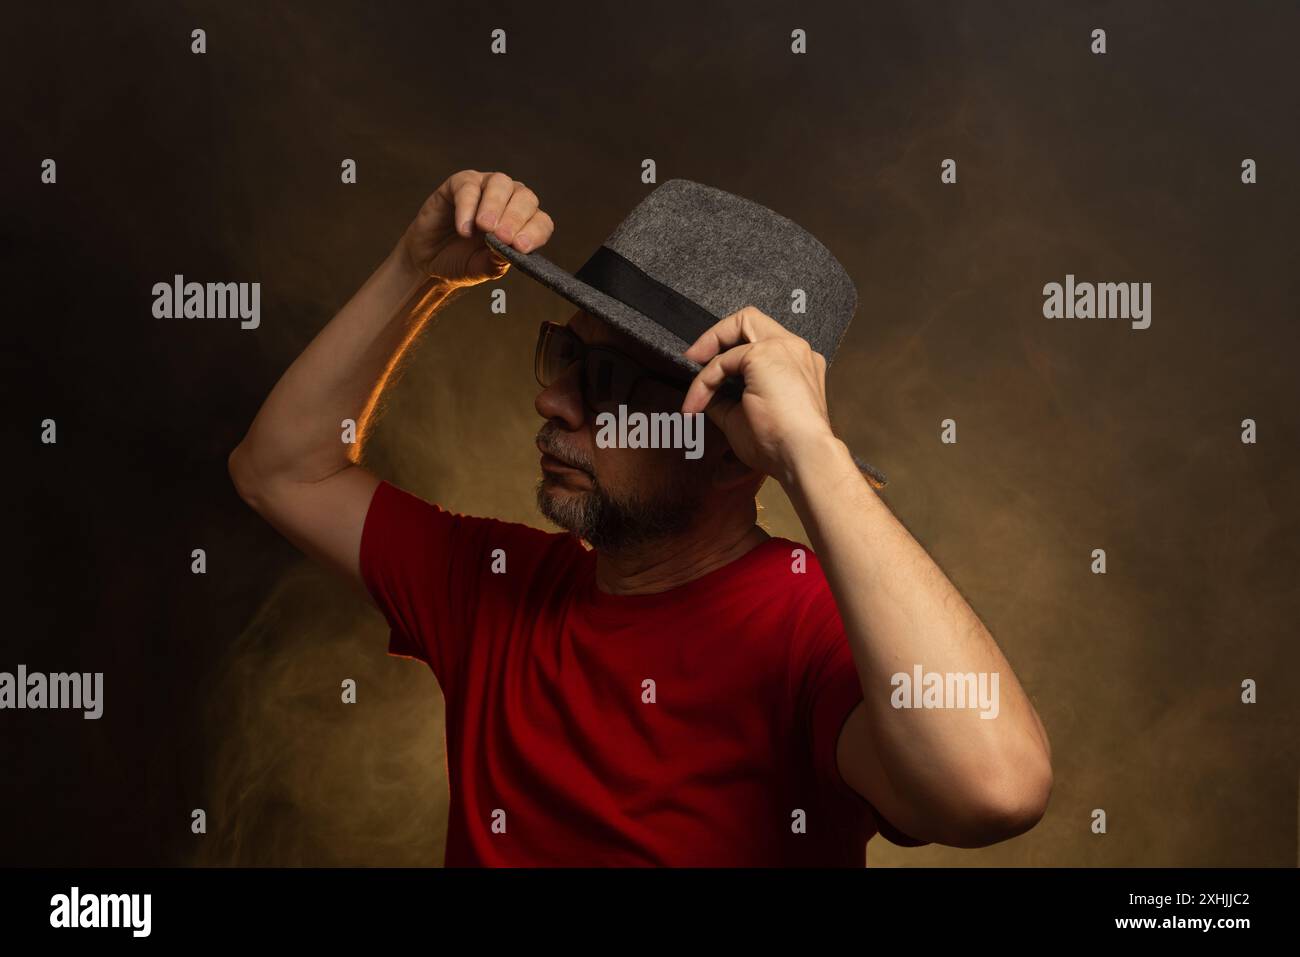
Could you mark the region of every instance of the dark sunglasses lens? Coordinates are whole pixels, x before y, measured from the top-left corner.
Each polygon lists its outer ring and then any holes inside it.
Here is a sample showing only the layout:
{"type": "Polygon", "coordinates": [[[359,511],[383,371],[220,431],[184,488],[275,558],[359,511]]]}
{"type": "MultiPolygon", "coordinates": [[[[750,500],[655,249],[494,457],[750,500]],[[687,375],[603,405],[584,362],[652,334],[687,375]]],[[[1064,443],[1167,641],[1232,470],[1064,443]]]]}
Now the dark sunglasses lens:
{"type": "Polygon", "coordinates": [[[548,387],[565,372],[579,357],[579,346],[571,333],[561,327],[549,327],[543,331],[536,358],[536,374],[540,384],[548,387]]]}
{"type": "Polygon", "coordinates": [[[597,348],[589,350],[586,365],[585,389],[588,405],[598,412],[616,413],[618,405],[627,403],[630,390],[638,374],[638,369],[618,354],[597,348]]]}
{"type": "Polygon", "coordinates": [[[651,412],[680,412],[688,386],[684,383],[680,388],[656,378],[640,376],[632,389],[628,405],[640,411],[651,412]]]}
{"type": "Polygon", "coordinates": [[[586,365],[584,387],[587,401],[592,408],[598,411],[613,411],[618,403],[617,369],[614,361],[606,354],[594,352],[589,354],[586,365]]]}

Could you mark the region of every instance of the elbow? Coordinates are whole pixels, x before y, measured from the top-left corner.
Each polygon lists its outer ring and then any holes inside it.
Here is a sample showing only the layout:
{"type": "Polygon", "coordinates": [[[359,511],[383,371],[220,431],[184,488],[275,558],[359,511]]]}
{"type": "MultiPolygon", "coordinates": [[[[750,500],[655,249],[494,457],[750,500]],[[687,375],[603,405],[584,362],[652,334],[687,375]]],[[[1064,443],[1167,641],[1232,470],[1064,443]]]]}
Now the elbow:
{"type": "Polygon", "coordinates": [[[987,846],[1014,838],[1031,830],[1044,816],[1049,803],[1054,781],[1050,761],[1045,758],[1031,768],[1019,768],[1016,772],[1003,775],[983,798],[972,802],[974,808],[965,831],[966,840],[956,846],[973,848],[987,846]]]}
{"type": "Polygon", "coordinates": [[[258,498],[257,487],[255,479],[255,472],[251,465],[247,451],[242,443],[233,449],[227,459],[227,467],[228,473],[238,495],[247,504],[256,510],[258,498]]]}
{"type": "Polygon", "coordinates": [[[1052,785],[1050,771],[1046,784],[1032,786],[1022,797],[994,808],[988,828],[991,843],[1008,840],[1026,833],[1038,824],[1045,814],[1048,804],[1052,785]]]}

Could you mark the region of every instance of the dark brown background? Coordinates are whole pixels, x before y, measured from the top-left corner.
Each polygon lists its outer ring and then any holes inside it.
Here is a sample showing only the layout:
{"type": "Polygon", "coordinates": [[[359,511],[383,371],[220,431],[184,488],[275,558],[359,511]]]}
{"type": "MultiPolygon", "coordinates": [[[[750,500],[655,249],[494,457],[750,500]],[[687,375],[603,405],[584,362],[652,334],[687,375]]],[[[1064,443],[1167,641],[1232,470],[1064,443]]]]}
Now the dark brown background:
{"type": "MultiPolygon", "coordinates": [[[[0,712],[0,864],[308,863],[415,864],[441,861],[446,805],[439,694],[426,668],[385,656],[382,618],[284,542],[234,496],[224,462],[279,374],[386,254],[426,194],[457,168],[504,169],[536,190],[559,227],[545,254],[575,270],[644,194],[639,163],[755,198],[812,229],[846,265],[860,288],[860,311],[832,374],[832,407],[842,436],[892,477],[885,498],[983,616],[1039,708],[1053,740],[1057,784],[1047,816],[1029,835],[983,851],[869,845],[872,864],[1293,865],[1297,862],[1298,409],[1296,11],[1291,4],[927,4],[588,5],[497,4],[105,5],[16,12],[6,27],[5,224],[11,243],[4,379],[10,387],[10,618],[0,635],[0,669],[105,671],[106,717],[94,723],[64,712],[0,712]],[[1044,320],[1041,287],[1070,273],[1088,280],[1153,282],[1153,324],[1143,332],[1123,322],[1044,320]],[[195,281],[261,281],[263,325],[152,319],[151,285],[178,272],[195,281]],[[38,422],[58,419],[58,446],[39,445],[38,422]],[[58,186],[39,185],[39,162],[58,159],[58,186]],[[508,55],[488,55],[492,28],[508,30],[508,55]],[[788,53],[792,28],[808,30],[810,54],[788,53]],[[939,184],[943,158],[959,160],[959,185],[939,184]],[[338,686],[357,678],[361,703],[342,707],[338,686]],[[1238,441],[1243,417],[1259,421],[1258,446],[1238,441]],[[211,832],[192,836],[188,815],[206,807],[211,832]],[[1092,56],[1088,33],[1107,28],[1110,52],[1092,56]],[[359,185],[339,184],[343,158],[359,162],[359,185]],[[189,574],[193,547],[208,550],[208,575],[189,574]],[[1242,158],[1259,162],[1259,185],[1240,184],[1242,158]],[[939,443],[939,422],[958,420],[959,444],[939,443]],[[1089,833],[1091,809],[1108,811],[1109,834],[1089,833]],[[189,53],[192,28],[208,30],[208,54],[189,53]],[[1260,682],[1258,705],[1238,702],[1246,677],[1260,682]],[[1108,550],[1109,574],[1089,573],[1095,547],[1108,550]]],[[[490,315],[486,287],[459,298],[425,337],[367,454],[380,475],[456,509],[535,523],[531,345],[539,319],[564,320],[571,307],[522,275],[508,274],[509,317],[490,315]]],[[[772,532],[803,537],[787,500],[769,490],[763,498],[772,532]]]]}

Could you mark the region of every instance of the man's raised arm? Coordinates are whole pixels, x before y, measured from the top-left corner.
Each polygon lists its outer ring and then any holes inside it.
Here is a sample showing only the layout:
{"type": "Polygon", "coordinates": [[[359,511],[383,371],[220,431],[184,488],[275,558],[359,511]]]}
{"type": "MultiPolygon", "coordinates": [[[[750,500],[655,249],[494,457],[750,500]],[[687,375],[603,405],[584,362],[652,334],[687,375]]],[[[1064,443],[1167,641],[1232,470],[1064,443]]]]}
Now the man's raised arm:
{"type": "Polygon", "coordinates": [[[229,471],[241,498],[302,551],[360,585],[359,550],[364,519],[378,479],[359,465],[361,443],[370,426],[380,393],[406,351],[427,321],[459,290],[503,275],[509,265],[482,241],[488,231],[523,251],[533,251],[548,241],[554,226],[533,192],[504,173],[464,170],[449,176],[425,202],[397,245],[339,313],[322,329],[279,380],[257,414],[245,438],[229,456],[229,471]],[[343,422],[349,418],[356,423],[357,444],[343,442],[343,422]]]}
{"type": "Polygon", "coordinates": [[[980,847],[1023,833],[1043,816],[1053,784],[1050,744],[1044,726],[992,636],[948,578],[866,482],[845,445],[831,430],[826,397],[826,360],[800,338],[751,305],[728,316],[701,335],[684,355],[705,364],[683,402],[683,412],[706,411],[723,430],[733,450],[747,465],[780,480],[813,545],[841,615],[864,697],[846,720],[837,740],[836,757],[841,776],[897,829],[913,839],[959,847],[980,847]],[[913,710],[921,695],[901,697],[904,681],[923,669],[941,677],[975,681],[984,692],[970,700],[934,702],[938,710],[913,710]],[[744,377],[745,391],[741,403],[715,395],[730,374],[744,377]]]}

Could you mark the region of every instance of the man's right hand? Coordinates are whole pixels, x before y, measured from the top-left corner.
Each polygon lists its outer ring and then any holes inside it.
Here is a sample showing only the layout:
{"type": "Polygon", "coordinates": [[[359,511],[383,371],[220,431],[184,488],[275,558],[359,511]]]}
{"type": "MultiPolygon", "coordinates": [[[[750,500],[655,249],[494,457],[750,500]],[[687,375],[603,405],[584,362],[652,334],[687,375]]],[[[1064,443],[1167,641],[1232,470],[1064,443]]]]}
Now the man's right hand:
{"type": "Polygon", "coordinates": [[[540,209],[537,194],[505,173],[463,170],[450,175],[425,202],[399,242],[398,251],[407,268],[422,278],[432,277],[452,286],[468,286],[503,277],[510,265],[484,242],[484,234],[491,233],[522,252],[534,251],[546,243],[555,229],[552,218],[540,209]]]}
{"type": "Polygon", "coordinates": [[[531,190],[504,174],[468,170],[454,173],[428,198],[402,239],[357,292],[287,369],[257,414],[245,438],[229,457],[229,470],[239,495],[260,515],[308,555],[336,568],[360,586],[359,547],[368,508],[379,479],[360,465],[359,445],[343,439],[346,423],[352,421],[356,436],[365,436],[378,396],[389,374],[422,326],[457,289],[503,276],[509,264],[483,241],[488,231],[522,251],[538,249],[550,238],[554,225],[531,190]],[[420,296],[414,301],[412,287],[418,279],[420,296]],[[442,290],[424,288],[431,282],[442,290]]]}

